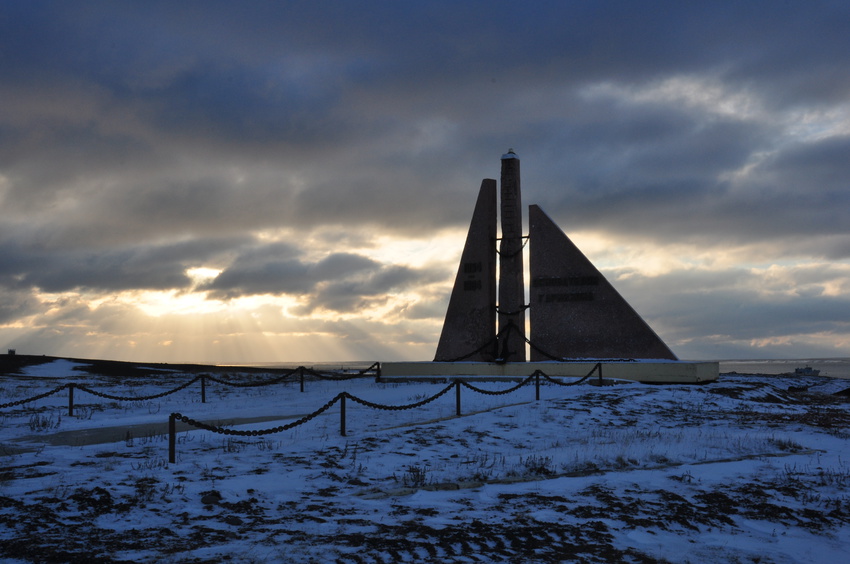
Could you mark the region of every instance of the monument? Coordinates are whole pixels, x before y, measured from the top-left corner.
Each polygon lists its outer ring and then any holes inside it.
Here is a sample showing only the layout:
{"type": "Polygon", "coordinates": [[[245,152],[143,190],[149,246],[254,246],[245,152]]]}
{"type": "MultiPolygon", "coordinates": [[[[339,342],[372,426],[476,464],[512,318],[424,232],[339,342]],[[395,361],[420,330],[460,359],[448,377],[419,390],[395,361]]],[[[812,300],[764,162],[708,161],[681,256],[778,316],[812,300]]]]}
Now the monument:
{"type": "Polygon", "coordinates": [[[531,277],[530,292],[531,360],[552,360],[556,358],[616,358],[677,360],[677,357],[589,260],[537,205],[531,205],[529,211],[530,267],[531,277]]]}
{"type": "Polygon", "coordinates": [[[512,149],[501,158],[501,237],[499,249],[498,342],[498,357],[505,362],[521,362],[526,360],[524,275],[523,270],[523,253],[524,241],[522,223],[522,212],[520,182],[520,160],[512,149]]]}
{"type": "Polygon", "coordinates": [[[483,179],[456,277],[440,339],[438,343],[436,359],[448,361],[454,360],[487,361],[492,359],[495,344],[496,310],[496,180],[483,179]]]}
{"type": "Polygon", "coordinates": [[[717,379],[719,363],[692,363],[679,361],[674,353],[558,226],[536,205],[529,206],[529,235],[523,236],[520,172],[520,160],[512,149],[501,157],[500,206],[496,201],[496,181],[488,178],[482,181],[454,284],[434,361],[430,363],[383,363],[383,376],[463,375],[526,376],[539,369],[550,375],[583,375],[582,370],[604,361],[607,374],[634,380],[661,382],[702,382],[717,379]],[[523,254],[528,239],[530,285],[526,302],[523,254]],[[497,222],[501,227],[501,237],[496,237],[497,222]],[[527,338],[526,309],[529,320],[527,338]],[[496,210],[502,211],[499,223],[496,210]]]}

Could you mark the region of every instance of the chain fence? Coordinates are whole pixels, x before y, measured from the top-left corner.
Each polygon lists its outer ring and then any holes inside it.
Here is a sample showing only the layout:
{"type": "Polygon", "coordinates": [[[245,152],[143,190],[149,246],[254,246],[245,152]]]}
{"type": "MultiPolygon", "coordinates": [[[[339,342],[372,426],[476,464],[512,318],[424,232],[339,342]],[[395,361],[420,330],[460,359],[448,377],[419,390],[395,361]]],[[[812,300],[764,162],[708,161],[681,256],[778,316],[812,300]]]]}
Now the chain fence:
{"type": "Polygon", "coordinates": [[[19,400],[6,403],[0,404],[0,409],[5,408],[18,406],[27,403],[39,400],[53,395],[69,387],[71,384],[64,384],[57,387],[50,391],[27,398],[19,400]]]}
{"type": "MultiPolygon", "coordinates": [[[[353,395],[346,391],[338,394],[315,411],[287,424],[265,429],[253,430],[239,430],[203,422],[177,412],[170,414],[168,423],[169,445],[169,463],[176,462],[176,425],[178,421],[192,427],[223,435],[254,437],[278,433],[303,425],[329,410],[339,402],[340,408],[340,435],[346,436],[346,399],[375,410],[396,411],[416,409],[439,399],[455,388],[456,402],[456,416],[461,416],[461,389],[465,388],[476,393],[493,396],[506,395],[515,392],[534,381],[536,390],[535,399],[540,400],[540,389],[541,377],[547,381],[562,386],[578,385],[587,381],[596,371],[602,383],[602,363],[597,363],[586,376],[576,381],[566,383],[551,377],[539,369],[515,385],[503,390],[486,390],[461,379],[457,379],[435,394],[416,402],[402,405],[388,405],[376,403],[353,395]]],[[[148,401],[162,398],[186,389],[197,382],[201,383],[202,404],[206,402],[206,386],[208,381],[221,385],[242,388],[252,388],[279,384],[297,375],[303,392],[305,377],[310,376],[317,379],[335,381],[345,381],[372,375],[380,382],[381,372],[380,363],[376,362],[367,368],[353,373],[341,371],[320,371],[301,366],[273,379],[256,382],[239,382],[227,380],[207,374],[198,375],[175,388],[154,394],[139,396],[110,394],[73,382],[60,385],[49,391],[26,398],[1,404],[0,409],[19,406],[55,395],[64,390],[68,389],[68,415],[73,416],[75,390],[104,399],[115,401],[148,401]]]]}
{"type": "Polygon", "coordinates": [[[98,391],[80,383],[72,382],[61,385],[47,392],[18,400],[0,404],[0,409],[19,406],[52,396],[64,390],[68,389],[68,415],[73,417],[75,392],[78,390],[100,398],[115,401],[149,401],[165,397],[183,390],[198,382],[201,384],[201,402],[206,404],[206,389],[208,381],[227,386],[241,388],[253,388],[279,384],[294,376],[298,376],[300,380],[300,391],[304,393],[306,374],[321,380],[341,381],[367,377],[375,377],[379,380],[381,375],[380,362],[375,362],[367,368],[353,373],[349,373],[342,371],[317,371],[307,367],[301,366],[273,379],[255,382],[241,382],[231,381],[216,377],[210,374],[201,374],[174,388],[160,393],[143,396],[109,394],[105,392],[98,391]]]}
{"type": "Polygon", "coordinates": [[[461,379],[457,379],[435,394],[416,402],[402,405],[387,405],[369,401],[353,395],[346,391],[341,392],[317,410],[297,420],[285,425],[259,430],[239,430],[198,421],[180,413],[170,413],[168,424],[169,434],[169,463],[176,463],[177,425],[177,420],[192,427],[224,435],[249,436],[254,437],[277,433],[288,430],[308,422],[327,411],[336,404],[340,403],[340,436],[346,436],[346,399],[372,409],[390,411],[401,411],[419,408],[441,398],[454,388],[456,392],[456,416],[461,417],[461,388],[466,388],[476,393],[494,396],[510,394],[534,381],[536,390],[536,400],[540,401],[540,381],[542,377],[548,381],[561,385],[576,385],[586,381],[598,370],[600,382],[602,381],[602,365],[598,362],[586,376],[575,382],[565,383],[559,381],[539,370],[534,372],[519,383],[505,390],[494,391],[477,387],[461,379]]]}
{"type": "MultiPolygon", "coordinates": [[[[462,355],[451,358],[439,358],[434,360],[441,362],[460,362],[481,354],[490,349],[490,353],[485,357],[488,362],[504,363],[509,353],[505,348],[512,332],[518,332],[525,343],[535,352],[550,360],[563,362],[568,361],[567,357],[552,354],[529,339],[513,322],[509,321],[507,325],[489,340],[476,348],[462,355]],[[499,348],[500,342],[504,346],[500,352],[499,348]]],[[[497,314],[512,315],[528,309],[530,304],[522,305],[518,311],[504,312],[496,308],[497,314]]],[[[608,362],[636,362],[635,358],[613,358],[604,360],[608,362]]]]}

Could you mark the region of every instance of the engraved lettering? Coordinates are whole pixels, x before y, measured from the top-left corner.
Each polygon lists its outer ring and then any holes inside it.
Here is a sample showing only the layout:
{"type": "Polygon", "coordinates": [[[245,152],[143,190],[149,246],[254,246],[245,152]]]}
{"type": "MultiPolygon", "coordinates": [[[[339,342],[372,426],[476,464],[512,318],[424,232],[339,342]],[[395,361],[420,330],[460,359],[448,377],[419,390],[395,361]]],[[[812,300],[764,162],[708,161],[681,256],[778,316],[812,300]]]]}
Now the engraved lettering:
{"type": "Polygon", "coordinates": [[[551,294],[545,296],[546,303],[561,303],[581,301],[594,301],[594,294],[591,292],[577,292],[575,293],[551,294]]]}
{"type": "Polygon", "coordinates": [[[482,284],[481,280],[471,280],[465,281],[463,287],[464,291],[476,291],[482,289],[482,284]]]}
{"type": "Polygon", "coordinates": [[[597,286],[599,283],[599,276],[575,276],[573,277],[539,277],[532,280],[532,287],[540,288],[549,287],[562,287],[585,286],[597,286]]]}

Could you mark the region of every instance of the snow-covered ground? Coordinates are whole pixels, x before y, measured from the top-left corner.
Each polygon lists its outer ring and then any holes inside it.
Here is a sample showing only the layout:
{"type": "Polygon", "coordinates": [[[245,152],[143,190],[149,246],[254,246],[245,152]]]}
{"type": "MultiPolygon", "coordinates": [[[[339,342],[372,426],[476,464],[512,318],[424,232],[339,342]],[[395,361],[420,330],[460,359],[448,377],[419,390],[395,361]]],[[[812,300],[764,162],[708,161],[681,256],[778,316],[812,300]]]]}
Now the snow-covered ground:
{"type": "MultiPolygon", "coordinates": [[[[607,386],[542,386],[539,402],[532,384],[507,395],[492,396],[461,389],[461,417],[456,416],[455,390],[424,406],[406,410],[381,410],[346,401],[346,436],[340,436],[340,404],[295,429],[256,437],[239,437],[198,430],[178,432],[175,463],[169,463],[167,421],[173,411],[205,422],[235,421],[234,429],[267,429],[284,425],[320,408],[341,391],[384,406],[417,403],[446,388],[446,383],[377,383],[371,378],[334,382],[309,380],[302,394],[297,381],[248,389],[208,382],[204,404],[199,383],[156,400],[112,401],[75,389],[73,417],[68,415],[68,389],[46,398],[0,409],[0,556],[8,562],[638,562],[849,562],[850,554],[850,399],[833,393],[850,388],[849,380],[725,375],[716,383],[702,386],[619,384],[607,386]],[[263,418],[260,422],[238,425],[244,418],[263,418]]],[[[79,372],[69,360],[28,367],[23,375],[0,377],[0,405],[20,401],[72,381],[107,394],[140,397],[170,390],[194,376],[176,373],[128,382],[79,372]]],[[[275,376],[232,374],[225,377],[238,382],[269,380],[275,376]]],[[[475,383],[489,390],[509,389],[509,383],[475,383]]]]}

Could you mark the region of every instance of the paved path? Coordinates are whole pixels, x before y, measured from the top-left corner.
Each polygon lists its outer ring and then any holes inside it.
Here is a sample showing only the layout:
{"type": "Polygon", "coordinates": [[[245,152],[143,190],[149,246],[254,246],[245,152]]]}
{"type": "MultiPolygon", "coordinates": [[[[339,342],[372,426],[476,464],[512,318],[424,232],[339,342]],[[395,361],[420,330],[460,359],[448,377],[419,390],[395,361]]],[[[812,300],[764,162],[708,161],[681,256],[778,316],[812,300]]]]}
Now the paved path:
{"type": "MultiPolygon", "coordinates": [[[[131,438],[136,438],[163,435],[168,434],[168,420],[162,422],[81,429],[64,431],[48,434],[32,434],[13,439],[15,443],[46,444],[54,446],[81,446],[125,441],[131,438]]],[[[301,419],[305,415],[269,415],[262,416],[208,420],[202,422],[218,426],[241,425],[269,421],[301,419]]],[[[176,421],[177,432],[193,430],[196,428],[180,421],[176,421]]],[[[10,448],[18,452],[23,452],[36,450],[30,446],[20,448],[12,446],[10,448]]]]}
{"type": "MultiPolygon", "coordinates": [[[[80,446],[111,443],[146,437],[165,435],[169,432],[167,421],[70,430],[46,434],[32,434],[12,439],[13,444],[0,445],[0,453],[12,454],[39,450],[37,445],[68,446],[80,446]]],[[[273,415],[207,420],[201,421],[210,425],[221,426],[242,425],[269,421],[294,420],[307,416],[305,413],[295,415],[273,415]]],[[[452,415],[431,420],[410,422],[382,429],[389,430],[433,423],[459,417],[452,415]]],[[[532,403],[525,401],[464,413],[460,417],[466,417],[507,407],[532,403]]],[[[197,428],[179,420],[175,422],[177,432],[197,430],[197,428]]]]}

